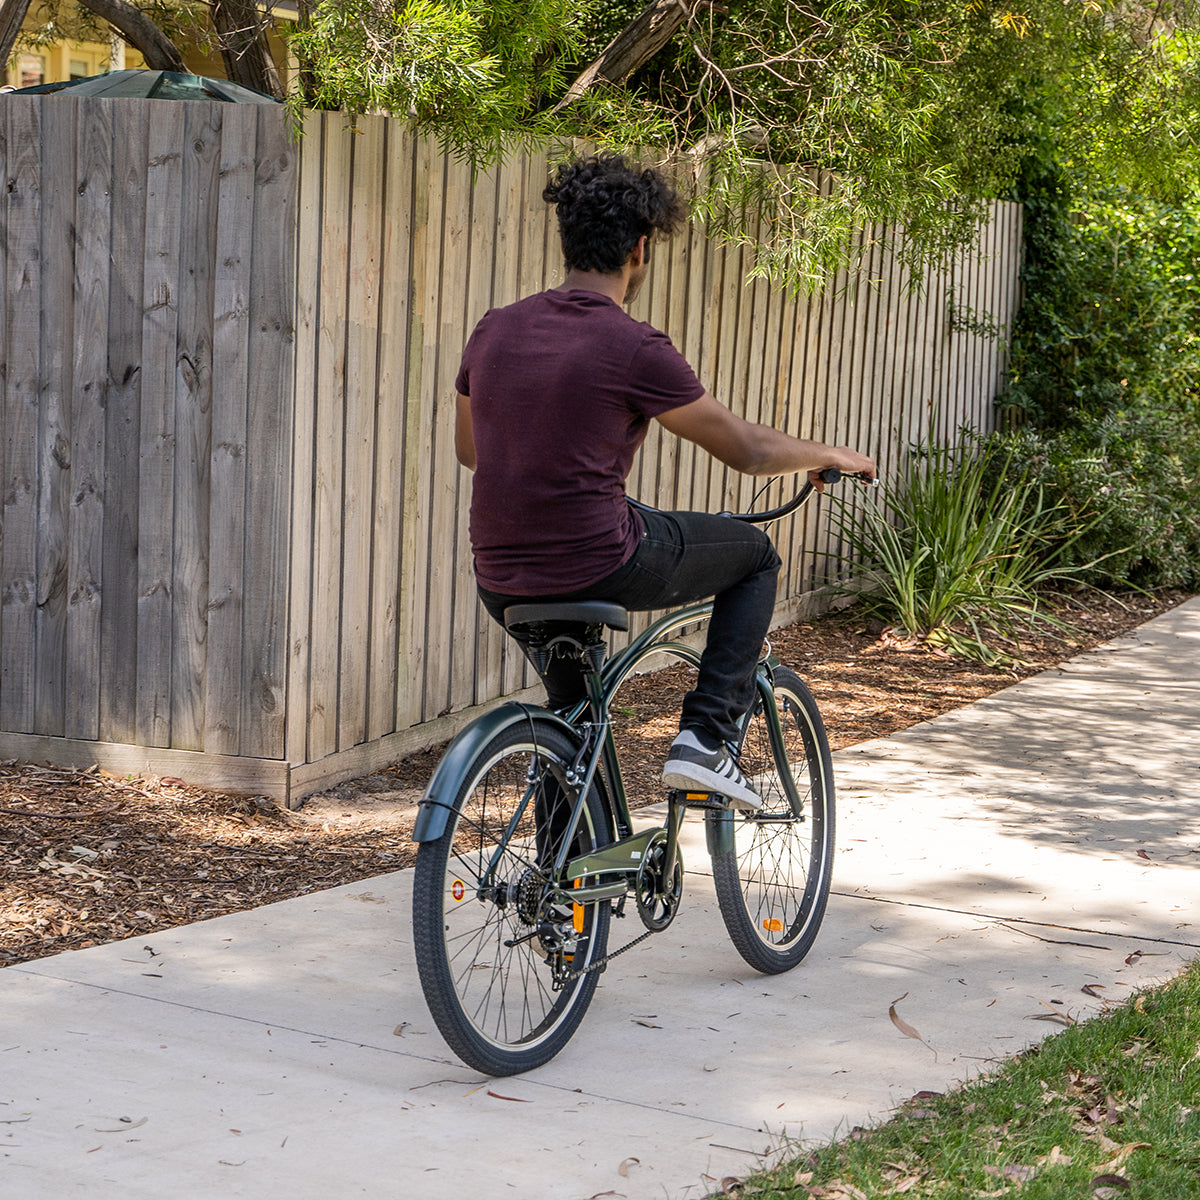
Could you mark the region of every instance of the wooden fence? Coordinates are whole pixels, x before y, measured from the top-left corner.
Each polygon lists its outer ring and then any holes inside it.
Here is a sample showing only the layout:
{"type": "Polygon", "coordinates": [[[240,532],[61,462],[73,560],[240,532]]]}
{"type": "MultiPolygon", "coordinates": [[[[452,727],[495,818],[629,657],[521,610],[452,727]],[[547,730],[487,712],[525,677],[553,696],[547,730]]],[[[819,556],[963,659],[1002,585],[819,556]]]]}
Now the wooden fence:
{"type": "MultiPolygon", "coordinates": [[[[292,800],[451,732],[479,706],[531,684],[525,664],[476,604],[465,529],[471,478],[453,459],[454,378],[467,332],[486,309],[558,282],[562,268],[550,211],[541,199],[546,158],[518,158],[479,179],[394,121],[311,114],[294,145],[277,110],[257,106],[8,96],[0,100],[0,157],[8,190],[0,199],[0,380],[0,755],[158,772],[292,800]]],[[[892,470],[909,444],[931,429],[989,428],[1004,346],[963,313],[1009,322],[1017,304],[1022,213],[997,203],[975,251],[918,289],[867,230],[864,271],[811,301],[795,301],[748,277],[748,251],[720,247],[692,227],[659,254],[633,314],[666,330],[714,393],[745,415],[804,436],[860,446],[892,470]]],[[[708,508],[744,505],[755,487],[688,445],[653,433],[636,464],[630,492],[664,506],[708,508]]],[[[817,504],[776,531],[786,565],[778,616],[797,612],[829,573],[835,547],[817,504]]]]}

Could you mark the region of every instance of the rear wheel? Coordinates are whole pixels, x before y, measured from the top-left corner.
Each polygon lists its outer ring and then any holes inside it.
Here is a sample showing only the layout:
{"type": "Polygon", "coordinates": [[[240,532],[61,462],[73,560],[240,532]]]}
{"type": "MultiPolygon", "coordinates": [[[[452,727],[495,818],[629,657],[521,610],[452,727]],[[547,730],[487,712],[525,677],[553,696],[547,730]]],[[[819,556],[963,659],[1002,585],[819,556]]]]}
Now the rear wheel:
{"type": "Polygon", "coordinates": [[[814,942],[824,914],[830,886],[834,839],[834,802],[831,755],[817,704],[804,684],[791,670],[775,670],[774,695],[782,732],[782,746],[775,746],[770,735],[769,701],[760,693],[745,721],[739,761],[741,769],[763,797],[762,809],[754,813],[731,812],[709,813],[707,817],[717,897],[725,926],[737,950],[752,967],[765,973],[779,973],[794,967],[805,957],[814,942]]]}
{"type": "MultiPolygon", "coordinates": [[[[420,982],[433,1018],[449,1045],[468,1065],[490,1075],[511,1075],[545,1064],[564,1047],[583,1018],[597,985],[598,971],[577,973],[605,956],[610,915],[608,900],[581,905],[565,902],[551,872],[567,830],[574,796],[565,779],[577,749],[558,727],[535,717],[497,733],[464,774],[443,835],[418,847],[413,900],[414,941],[420,982]]],[[[605,810],[594,788],[586,799],[569,853],[572,858],[607,842],[605,810]]]]}

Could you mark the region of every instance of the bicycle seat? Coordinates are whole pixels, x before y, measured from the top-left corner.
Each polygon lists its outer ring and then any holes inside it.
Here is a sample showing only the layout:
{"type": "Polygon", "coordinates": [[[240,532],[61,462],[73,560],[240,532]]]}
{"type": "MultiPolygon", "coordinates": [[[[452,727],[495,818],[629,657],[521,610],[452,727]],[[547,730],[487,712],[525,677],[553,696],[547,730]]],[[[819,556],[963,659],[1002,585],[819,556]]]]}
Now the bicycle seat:
{"type": "Polygon", "coordinates": [[[612,629],[624,631],[629,628],[628,613],[621,605],[599,601],[580,601],[576,602],[555,602],[511,605],[504,610],[504,621],[506,628],[548,621],[563,621],[576,622],[588,625],[604,625],[612,629]]]}

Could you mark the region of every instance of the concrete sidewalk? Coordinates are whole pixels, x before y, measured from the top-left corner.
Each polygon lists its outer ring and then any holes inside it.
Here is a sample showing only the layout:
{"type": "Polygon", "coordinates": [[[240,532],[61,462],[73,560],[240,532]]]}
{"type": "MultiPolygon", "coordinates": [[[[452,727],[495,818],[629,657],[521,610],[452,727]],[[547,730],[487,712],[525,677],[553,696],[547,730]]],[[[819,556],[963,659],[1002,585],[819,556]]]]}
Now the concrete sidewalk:
{"type": "MultiPolygon", "coordinates": [[[[1193,600],[1121,640],[967,708],[838,755],[839,851],[829,915],[811,957],[791,974],[767,979],[746,969],[726,939],[712,893],[699,820],[689,819],[685,908],[671,929],[611,963],[576,1039],[552,1064],[527,1076],[488,1082],[450,1058],[417,989],[409,928],[409,871],[230,917],[0,970],[0,1195],[18,1200],[186,1195],[189,1199],[390,1197],[677,1200],[700,1197],[796,1141],[824,1138],[880,1118],[919,1089],[943,1089],[1146,984],[1172,976],[1200,945],[1200,751],[1200,600],[1193,600]],[[891,1004],[924,1040],[906,1038],[888,1018],[891,1004]]],[[[614,945],[638,932],[629,921],[613,926],[614,945]]]]}

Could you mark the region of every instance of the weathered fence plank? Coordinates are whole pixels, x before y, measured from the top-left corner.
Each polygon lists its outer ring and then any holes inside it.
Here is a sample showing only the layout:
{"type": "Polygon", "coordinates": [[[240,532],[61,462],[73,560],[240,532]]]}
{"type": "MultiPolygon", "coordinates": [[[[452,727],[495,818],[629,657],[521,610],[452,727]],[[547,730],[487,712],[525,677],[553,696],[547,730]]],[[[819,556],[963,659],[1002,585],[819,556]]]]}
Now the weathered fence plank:
{"type": "Polygon", "coordinates": [[[417,724],[424,714],[427,596],[431,476],[431,447],[436,399],[427,383],[436,370],[437,309],[445,167],[426,140],[418,143],[414,177],[412,271],[413,283],[409,343],[404,510],[402,528],[402,610],[403,652],[398,683],[400,726],[417,724]]]}
{"type": "Polygon", "coordinates": [[[145,746],[171,746],[171,671],[176,413],[175,408],[175,375],[180,293],[186,286],[180,271],[181,211],[179,201],[183,177],[183,151],[186,105],[165,107],[149,129],[143,293],[142,376],[138,502],[137,742],[145,746]]]}
{"type": "Polygon", "coordinates": [[[223,114],[219,155],[215,255],[218,266],[213,293],[212,391],[209,523],[210,546],[207,615],[207,656],[205,690],[204,749],[210,753],[238,754],[241,740],[244,585],[245,573],[244,549],[247,524],[254,519],[247,507],[247,425],[251,394],[249,386],[250,303],[249,292],[254,226],[246,217],[253,212],[257,126],[255,111],[249,106],[230,106],[223,114]]]}
{"type": "Polygon", "coordinates": [[[120,106],[114,114],[112,212],[109,327],[107,332],[108,382],[105,435],[106,485],[100,643],[100,739],[129,744],[137,741],[138,633],[139,507],[143,364],[143,310],[147,209],[149,105],[120,106]]]}
{"type": "Polygon", "coordinates": [[[67,737],[94,740],[99,737],[101,593],[106,490],[105,425],[108,385],[107,353],[110,299],[113,102],[82,106],[79,114],[75,218],[75,314],[71,430],[71,492],[67,583],[68,603],[65,685],[66,704],[64,730],[67,737]]]}
{"type": "Polygon", "coordinates": [[[410,311],[413,165],[415,147],[410,132],[401,125],[390,122],[387,131],[383,242],[381,256],[378,404],[376,450],[371,618],[368,738],[374,740],[396,729],[399,639],[401,526],[403,522],[405,441],[404,401],[407,378],[408,340],[407,331],[410,311]]]}
{"type": "MultiPolygon", "coordinates": [[[[480,619],[480,606],[474,602],[474,589],[469,570],[469,546],[470,474],[456,469],[456,523],[454,539],[458,569],[454,610],[453,644],[456,650],[450,704],[455,710],[480,702],[482,685],[489,671],[488,646],[489,629],[480,619]]],[[[469,268],[465,283],[465,329],[469,331],[492,305],[497,268],[498,247],[492,232],[499,223],[497,204],[501,173],[495,170],[477,178],[472,189],[468,229],[469,245],[469,268]]],[[[449,354],[447,404],[457,406],[454,379],[460,358],[453,351],[449,354]]]]}
{"type": "Polygon", "coordinates": [[[292,445],[296,257],[295,220],[297,198],[296,153],[286,128],[267,106],[253,106],[257,120],[253,218],[255,234],[248,263],[249,331],[246,509],[243,591],[240,755],[278,759],[287,756],[284,742],[287,690],[290,523],[293,494],[292,445]]]}
{"type": "Polygon", "coordinates": [[[3,523],[3,557],[0,561],[0,726],[13,731],[34,732],[37,577],[36,562],[36,517],[37,445],[40,354],[39,314],[43,291],[40,223],[42,200],[41,110],[35,98],[8,96],[0,115],[8,118],[6,178],[7,221],[5,239],[8,252],[6,286],[8,310],[5,334],[4,421],[3,466],[0,472],[0,519],[3,523]]]}
{"type": "Polygon", "coordinates": [[[338,748],[352,746],[367,740],[370,657],[370,617],[377,396],[376,370],[381,330],[379,321],[381,240],[383,231],[385,122],[381,117],[361,118],[354,135],[348,271],[344,457],[345,466],[341,502],[341,520],[343,531],[340,660],[338,671],[338,748]]]}
{"type": "Polygon", "coordinates": [[[204,750],[210,589],[210,538],[213,377],[213,301],[217,267],[212,250],[218,215],[220,154],[223,107],[188,105],[182,163],[179,315],[175,353],[175,471],[172,588],[171,745],[180,749],[204,750]]]}
{"type": "MultiPolygon", "coordinates": [[[[468,228],[472,182],[469,164],[447,161],[441,227],[441,258],[435,269],[431,263],[430,283],[437,295],[436,304],[430,295],[429,321],[425,324],[427,383],[433,394],[431,439],[427,450],[431,465],[430,494],[430,520],[425,533],[428,539],[426,646],[425,671],[425,713],[437,716],[470,703],[465,697],[455,697],[455,667],[463,649],[454,643],[455,584],[462,564],[456,544],[459,470],[454,451],[454,385],[461,349],[467,337],[464,286],[469,276],[470,238],[468,228]]],[[[468,602],[460,588],[460,604],[468,602]]],[[[466,682],[460,672],[458,683],[466,682]]]]}
{"type": "Polygon", "coordinates": [[[348,273],[351,202],[351,146],[342,115],[326,112],[321,205],[320,311],[318,328],[312,530],[313,582],[312,587],[308,756],[316,760],[337,751],[338,747],[338,717],[343,543],[344,533],[342,515],[344,460],[348,273]]]}
{"type": "Polygon", "coordinates": [[[43,164],[41,288],[44,308],[63,314],[60,323],[41,322],[38,420],[36,669],[35,725],[38,730],[63,736],[67,701],[67,658],[69,515],[71,496],[71,425],[76,309],[75,299],[76,201],[76,129],[77,101],[42,113],[42,160],[43,164]]]}
{"type": "Polygon", "coordinates": [[[293,478],[289,548],[290,560],[289,603],[286,639],[287,648],[286,757],[291,764],[309,762],[309,699],[312,683],[313,556],[315,448],[317,377],[317,331],[320,319],[322,240],[321,190],[323,179],[322,165],[326,124],[321,114],[310,112],[304,118],[303,143],[309,150],[299,159],[296,242],[296,346],[293,406],[292,471],[293,478]]]}

